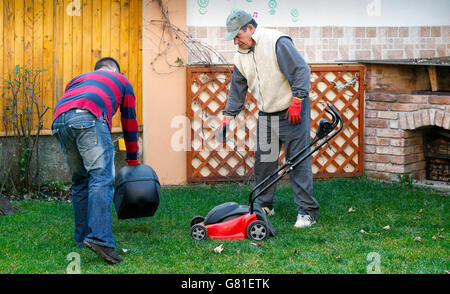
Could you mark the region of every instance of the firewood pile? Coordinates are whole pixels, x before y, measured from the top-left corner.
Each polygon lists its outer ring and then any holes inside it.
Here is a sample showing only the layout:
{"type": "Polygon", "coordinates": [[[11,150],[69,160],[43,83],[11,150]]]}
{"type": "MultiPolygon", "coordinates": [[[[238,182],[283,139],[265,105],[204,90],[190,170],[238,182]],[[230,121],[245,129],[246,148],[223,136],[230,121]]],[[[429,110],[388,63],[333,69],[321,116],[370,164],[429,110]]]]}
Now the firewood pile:
{"type": "Polygon", "coordinates": [[[425,146],[426,153],[425,154],[427,161],[427,179],[432,180],[450,182],[450,133],[444,130],[434,131],[434,132],[426,137],[425,146]]]}

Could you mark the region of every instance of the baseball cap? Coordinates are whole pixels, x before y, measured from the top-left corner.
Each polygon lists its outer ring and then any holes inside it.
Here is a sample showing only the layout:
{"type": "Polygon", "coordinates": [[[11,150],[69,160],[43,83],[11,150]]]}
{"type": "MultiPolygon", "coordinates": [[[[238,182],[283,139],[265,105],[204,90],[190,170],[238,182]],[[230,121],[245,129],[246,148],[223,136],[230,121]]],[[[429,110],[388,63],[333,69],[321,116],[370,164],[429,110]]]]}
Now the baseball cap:
{"type": "Polygon", "coordinates": [[[240,30],[242,26],[246,25],[248,23],[252,20],[252,18],[250,14],[242,10],[233,10],[228,17],[226,22],[226,26],[227,32],[224,39],[226,40],[230,40],[234,39],[240,30]]]}

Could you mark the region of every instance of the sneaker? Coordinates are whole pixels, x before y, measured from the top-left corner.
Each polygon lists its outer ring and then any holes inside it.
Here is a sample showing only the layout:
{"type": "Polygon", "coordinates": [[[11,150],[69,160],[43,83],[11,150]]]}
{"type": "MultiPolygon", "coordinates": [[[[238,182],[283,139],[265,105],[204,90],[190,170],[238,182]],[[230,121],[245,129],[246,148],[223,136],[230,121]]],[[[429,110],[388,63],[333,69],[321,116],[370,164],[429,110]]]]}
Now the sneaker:
{"type": "Polygon", "coordinates": [[[266,215],[271,216],[273,216],[275,213],[273,208],[271,209],[268,207],[262,207],[262,209],[266,215]]]}
{"type": "Polygon", "coordinates": [[[89,242],[85,240],[83,243],[86,247],[104,259],[107,263],[111,264],[115,264],[119,263],[124,260],[121,257],[117,256],[114,250],[114,248],[102,246],[94,243],[89,242]]]}
{"type": "Polygon", "coordinates": [[[296,228],[301,228],[308,227],[316,223],[316,222],[313,217],[312,218],[309,214],[305,214],[299,213],[297,217],[297,220],[294,226],[296,228]]]}

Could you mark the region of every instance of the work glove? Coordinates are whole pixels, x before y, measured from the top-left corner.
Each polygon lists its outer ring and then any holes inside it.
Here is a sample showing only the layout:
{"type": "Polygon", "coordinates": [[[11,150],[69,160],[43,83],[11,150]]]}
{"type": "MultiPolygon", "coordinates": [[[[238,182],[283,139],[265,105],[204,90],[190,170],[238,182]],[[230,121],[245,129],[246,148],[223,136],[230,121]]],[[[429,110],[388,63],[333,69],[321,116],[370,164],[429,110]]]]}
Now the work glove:
{"type": "Polygon", "coordinates": [[[301,111],[302,99],[299,98],[294,96],[288,109],[286,115],[289,119],[289,123],[294,125],[297,124],[301,123],[301,117],[300,115],[301,111]]]}
{"type": "Polygon", "coordinates": [[[135,166],[140,164],[139,160],[125,160],[127,161],[127,165],[130,166],[135,166]]]}
{"type": "Polygon", "coordinates": [[[216,136],[216,137],[221,143],[226,142],[226,133],[229,126],[229,122],[231,121],[231,116],[224,115],[224,117],[221,124],[218,129],[216,136]]]}

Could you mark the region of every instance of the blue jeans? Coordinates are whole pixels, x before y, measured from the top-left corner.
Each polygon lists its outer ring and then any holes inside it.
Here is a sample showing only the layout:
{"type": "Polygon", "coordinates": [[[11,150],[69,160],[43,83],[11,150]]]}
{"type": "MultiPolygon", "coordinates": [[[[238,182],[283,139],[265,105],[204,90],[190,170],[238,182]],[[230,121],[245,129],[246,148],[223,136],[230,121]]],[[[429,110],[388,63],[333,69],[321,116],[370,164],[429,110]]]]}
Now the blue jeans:
{"type": "Polygon", "coordinates": [[[59,141],[72,175],[72,198],[74,213],[75,229],[74,236],[78,246],[82,247],[84,240],[100,245],[114,248],[115,244],[112,232],[112,216],[111,207],[114,190],[113,186],[114,172],[114,147],[107,123],[102,116],[98,119],[89,112],[84,112],[80,110],[70,110],[60,115],[54,122],[52,128],[52,133],[59,141]]]}

